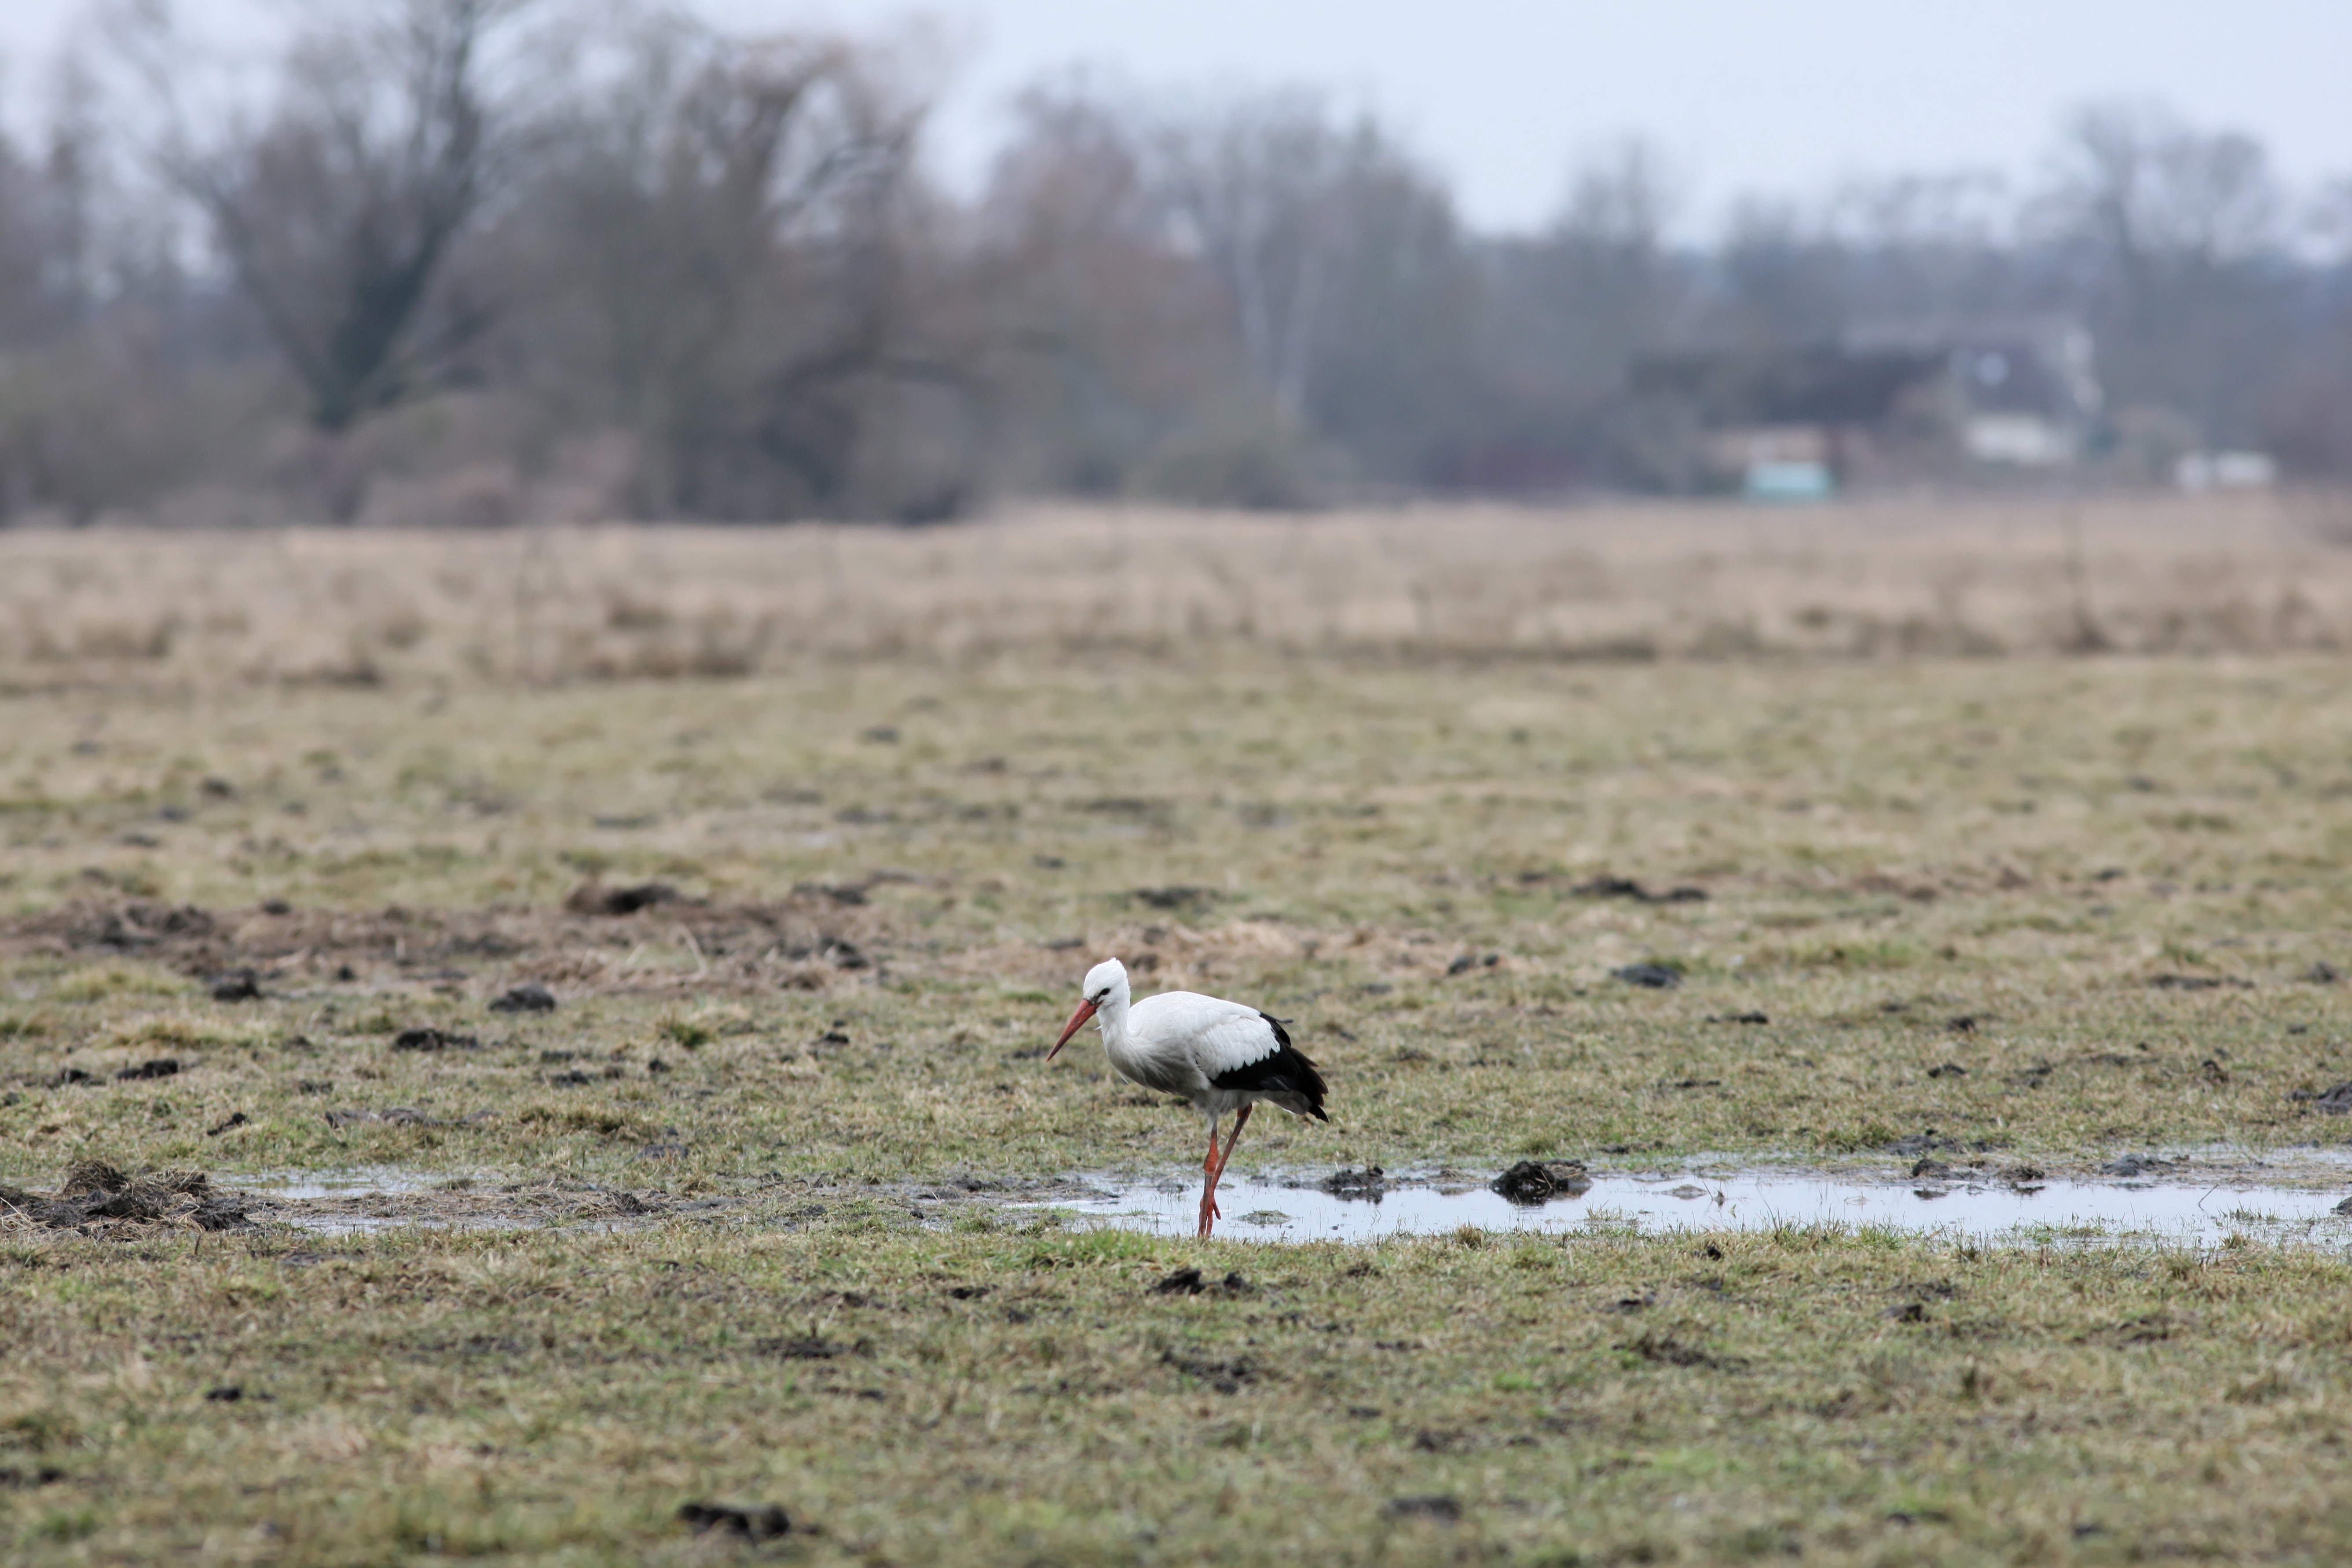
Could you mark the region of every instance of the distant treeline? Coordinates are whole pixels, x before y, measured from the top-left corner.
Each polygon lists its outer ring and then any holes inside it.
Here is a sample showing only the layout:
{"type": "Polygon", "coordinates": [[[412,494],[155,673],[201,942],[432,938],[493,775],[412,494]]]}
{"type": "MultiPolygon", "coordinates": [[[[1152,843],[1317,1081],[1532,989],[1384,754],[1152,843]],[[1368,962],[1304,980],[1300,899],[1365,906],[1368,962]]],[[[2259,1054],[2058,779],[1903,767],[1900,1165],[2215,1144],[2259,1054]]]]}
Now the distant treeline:
{"type": "Polygon", "coordinates": [[[1904,175],[1802,201],[1747,201],[1707,245],[1685,243],[1673,171],[1639,140],[1564,159],[1562,205],[1538,233],[1469,230],[1444,181],[1388,128],[1307,88],[1194,95],[1076,73],[1034,84],[976,195],[950,196],[926,172],[926,120],[946,76],[919,34],[730,38],[677,16],[543,0],[355,0],[298,38],[268,74],[213,71],[145,5],[49,74],[45,131],[0,148],[0,520],[499,524],[536,517],[945,519],[1003,493],[1141,496],[1262,508],[1389,495],[1685,489],[1694,434],[1627,393],[1629,366],[1664,351],[1794,347],[1971,322],[2063,319],[2089,329],[2106,402],[2094,479],[2155,483],[2180,451],[2254,446],[2302,480],[2352,479],[2352,184],[2291,192],[2251,138],[2187,124],[2154,104],[2093,104],[2063,121],[2032,177],[1904,175]]]}

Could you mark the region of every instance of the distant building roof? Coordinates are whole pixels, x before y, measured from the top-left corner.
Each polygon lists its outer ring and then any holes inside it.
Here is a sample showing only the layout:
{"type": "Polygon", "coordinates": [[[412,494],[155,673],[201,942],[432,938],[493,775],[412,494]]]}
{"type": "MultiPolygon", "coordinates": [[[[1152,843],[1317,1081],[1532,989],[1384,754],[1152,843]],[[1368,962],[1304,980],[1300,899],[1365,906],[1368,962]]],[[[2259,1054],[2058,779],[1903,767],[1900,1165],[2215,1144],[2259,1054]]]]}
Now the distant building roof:
{"type": "Polygon", "coordinates": [[[1852,349],[1832,344],[1780,350],[1703,352],[1652,356],[1637,361],[1630,370],[1630,389],[1639,397],[1670,397],[1689,404],[1703,423],[1713,427],[1790,425],[1872,426],[1889,419],[1910,391],[1950,374],[1949,355],[1937,348],[1852,349]]]}
{"type": "Polygon", "coordinates": [[[2103,392],[2095,374],[2091,335],[2076,322],[2062,319],[1981,321],[1935,327],[1912,326],[1865,330],[1852,340],[1858,348],[1944,352],[1948,357],[1953,385],[1966,411],[1972,414],[2032,416],[2064,424],[2078,425],[2095,420],[2104,405],[2103,392]]]}
{"type": "Polygon", "coordinates": [[[1686,352],[1643,358],[1629,370],[1630,391],[1638,398],[1672,400],[1686,406],[1704,427],[1718,432],[1769,427],[1868,428],[1884,426],[1931,388],[1947,417],[1956,420],[1969,451],[1988,461],[2042,464],[2070,460],[2084,431],[2097,421],[2103,404],[2087,332],[2073,321],[2053,320],[1952,325],[1915,323],[1853,333],[1845,342],[1797,347],[1686,352]]]}

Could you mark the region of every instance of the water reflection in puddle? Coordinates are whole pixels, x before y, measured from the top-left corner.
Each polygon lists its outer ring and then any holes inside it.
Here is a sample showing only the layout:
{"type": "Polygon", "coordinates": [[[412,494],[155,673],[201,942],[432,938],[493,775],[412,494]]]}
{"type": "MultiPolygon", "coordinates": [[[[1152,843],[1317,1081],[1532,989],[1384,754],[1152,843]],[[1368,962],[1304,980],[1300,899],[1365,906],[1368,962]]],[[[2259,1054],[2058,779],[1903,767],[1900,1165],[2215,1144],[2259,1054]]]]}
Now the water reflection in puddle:
{"type": "MultiPolygon", "coordinates": [[[[1924,1186],[1841,1179],[1814,1173],[1781,1172],[1726,1176],[1680,1175],[1654,1178],[1595,1173],[1584,1192],[1536,1205],[1516,1205],[1488,1189],[1416,1180],[1389,1187],[1378,1201],[1337,1196],[1310,1184],[1229,1179],[1219,1187],[1220,1237],[1279,1241],[1360,1240],[1447,1232],[1465,1226],[1506,1232],[1559,1233],[1593,1228],[1759,1230],[1827,1223],[2029,1243],[2133,1236],[2189,1243],[2212,1243],[2234,1233],[2263,1240],[2352,1244],[2352,1218],[2332,1213],[2342,1193],[2244,1184],[2127,1184],[2053,1181],[2032,1186],[1960,1184],[1924,1186]]],[[[1121,1228],[1186,1237],[1196,1229],[1199,1185],[1165,1182],[1115,1188],[1098,1197],[1039,1205],[1121,1228]]]]}
{"type": "Polygon", "coordinates": [[[268,1172],[220,1174],[214,1178],[215,1184],[281,1201],[300,1201],[404,1195],[469,1184],[465,1179],[395,1167],[357,1167],[326,1172],[268,1172]]]}
{"type": "Polygon", "coordinates": [[[416,1212],[414,1202],[419,1195],[463,1192],[475,1184],[469,1179],[397,1167],[372,1166],[321,1172],[262,1172],[215,1177],[217,1184],[248,1193],[268,1202],[267,1219],[319,1236],[353,1236],[411,1228],[470,1229],[511,1227],[513,1222],[500,1217],[452,1213],[416,1212]]]}

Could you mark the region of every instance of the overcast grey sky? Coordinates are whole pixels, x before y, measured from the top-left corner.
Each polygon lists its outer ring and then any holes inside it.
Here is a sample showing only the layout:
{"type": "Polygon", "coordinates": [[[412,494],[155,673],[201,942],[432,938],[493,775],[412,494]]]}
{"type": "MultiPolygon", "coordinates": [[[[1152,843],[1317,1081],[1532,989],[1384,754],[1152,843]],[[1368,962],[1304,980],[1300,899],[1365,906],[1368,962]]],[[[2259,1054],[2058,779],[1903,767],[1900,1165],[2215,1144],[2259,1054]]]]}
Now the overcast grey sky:
{"type": "MultiPolygon", "coordinates": [[[[952,180],[970,182],[1002,129],[1007,97],[1039,73],[1077,61],[1108,66],[1140,82],[1182,86],[1306,81],[1376,108],[1453,181],[1473,222],[1492,226],[1532,225],[1552,209],[1575,152],[1631,131],[1656,138],[1688,175],[1704,215],[1735,192],[1818,193],[1848,174],[1972,167],[2027,174],[2064,107],[2094,96],[2161,97],[2198,121],[2251,131],[2269,142],[2284,174],[2300,183],[2352,173],[2352,0],[943,0],[921,6],[862,0],[701,0],[700,13],[735,29],[779,28],[814,20],[854,26],[930,13],[967,45],[940,124],[939,162],[952,180]]],[[[13,119],[40,76],[36,63],[70,30],[87,0],[0,0],[0,41],[13,119]]],[[[187,22],[254,43],[305,8],[304,0],[178,0],[187,22]]]]}

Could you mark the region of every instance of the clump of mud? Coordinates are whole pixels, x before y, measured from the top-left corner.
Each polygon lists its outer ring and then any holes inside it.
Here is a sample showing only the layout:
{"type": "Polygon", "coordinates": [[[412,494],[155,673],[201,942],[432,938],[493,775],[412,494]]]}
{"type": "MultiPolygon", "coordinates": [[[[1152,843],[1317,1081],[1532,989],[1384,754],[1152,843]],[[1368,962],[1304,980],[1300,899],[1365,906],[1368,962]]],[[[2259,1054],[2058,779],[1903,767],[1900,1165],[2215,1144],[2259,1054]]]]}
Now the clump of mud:
{"type": "Polygon", "coordinates": [[[1237,1271],[1228,1273],[1222,1282],[1208,1282],[1198,1267],[1186,1267],[1170,1274],[1150,1288],[1150,1294],[1198,1295],[1209,1292],[1221,1292],[1228,1297],[1255,1294],[1255,1288],[1237,1271]]]}
{"type": "Polygon", "coordinates": [[[745,1508],[698,1501],[682,1504],[677,1515],[697,1536],[715,1531],[745,1541],[761,1542],[783,1537],[795,1528],[786,1510],[776,1505],[745,1508]]]}
{"type": "Polygon", "coordinates": [[[0,1184],[0,1214],[12,1214],[55,1229],[91,1230],[123,1226],[161,1225],[220,1232],[252,1226],[246,1195],[212,1187],[208,1175],[199,1172],[161,1171],[132,1176],[102,1161],[90,1160],[71,1166],[58,1193],[47,1196],[0,1184]]]}
{"type": "Polygon", "coordinates": [[[1575,1196],[1590,1189],[1591,1183],[1583,1164],[1573,1162],[1538,1162],[1530,1160],[1517,1163],[1490,1184],[1490,1188],[1513,1205],[1538,1205],[1556,1197],[1575,1196]]]}
{"type": "Polygon", "coordinates": [[[1345,1168],[1334,1173],[1318,1184],[1323,1191],[1345,1199],[1366,1199],[1377,1204],[1389,1188],[1382,1167],[1369,1165],[1361,1169],[1345,1168]]]}
{"type": "Polygon", "coordinates": [[[530,1013],[547,1013],[556,1009],[559,1001],[546,985],[536,983],[527,983],[513,987],[488,1005],[490,1012],[505,1014],[530,1013]]]}
{"type": "Polygon", "coordinates": [[[611,889],[593,879],[576,888],[566,900],[566,909],[576,915],[627,916],[650,908],[677,901],[679,896],[674,886],[656,882],[611,889]]]}

